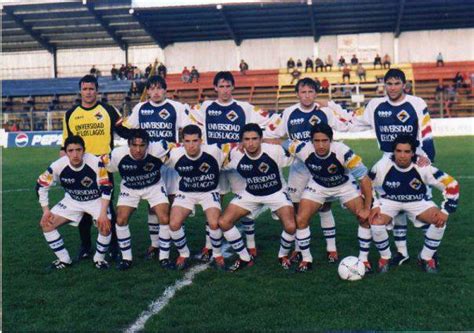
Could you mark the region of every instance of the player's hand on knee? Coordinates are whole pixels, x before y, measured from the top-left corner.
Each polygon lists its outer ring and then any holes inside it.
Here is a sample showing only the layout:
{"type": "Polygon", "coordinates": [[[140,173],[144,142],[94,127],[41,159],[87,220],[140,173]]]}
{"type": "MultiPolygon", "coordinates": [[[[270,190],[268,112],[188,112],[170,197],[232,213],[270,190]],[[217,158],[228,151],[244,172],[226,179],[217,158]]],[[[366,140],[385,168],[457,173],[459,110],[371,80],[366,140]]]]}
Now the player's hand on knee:
{"type": "Polygon", "coordinates": [[[435,226],[439,228],[440,228],[444,227],[448,219],[448,215],[444,213],[441,211],[440,211],[436,214],[435,219],[435,226]]]}
{"type": "Polygon", "coordinates": [[[364,223],[366,223],[368,221],[370,214],[371,213],[369,209],[363,208],[356,213],[358,218],[359,222],[364,223]]]}
{"type": "Polygon", "coordinates": [[[103,235],[107,235],[110,233],[111,229],[111,223],[109,219],[105,214],[105,216],[101,215],[98,219],[97,221],[97,225],[100,233],[103,235]]]}
{"type": "Polygon", "coordinates": [[[53,225],[53,221],[54,215],[48,210],[43,213],[43,214],[40,221],[40,226],[43,228],[48,228],[52,226],[53,225]]]}
{"type": "Polygon", "coordinates": [[[375,207],[370,211],[369,218],[368,217],[370,225],[374,224],[378,224],[376,223],[380,218],[380,207],[375,207]]]}

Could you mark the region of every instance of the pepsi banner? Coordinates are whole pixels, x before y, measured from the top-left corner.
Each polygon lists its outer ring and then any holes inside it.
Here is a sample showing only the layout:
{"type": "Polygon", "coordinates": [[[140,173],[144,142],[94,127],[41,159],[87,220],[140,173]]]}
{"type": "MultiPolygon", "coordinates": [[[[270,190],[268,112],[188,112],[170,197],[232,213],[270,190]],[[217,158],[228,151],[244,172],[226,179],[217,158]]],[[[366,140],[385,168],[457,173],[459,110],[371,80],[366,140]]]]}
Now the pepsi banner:
{"type": "Polygon", "coordinates": [[[62,131],[33,131],[31,132],[11,132],[7,133],[8,137],[6,147],[10,148],[13,147],[37,147],[58,146],[62,145],[62,131]]]}

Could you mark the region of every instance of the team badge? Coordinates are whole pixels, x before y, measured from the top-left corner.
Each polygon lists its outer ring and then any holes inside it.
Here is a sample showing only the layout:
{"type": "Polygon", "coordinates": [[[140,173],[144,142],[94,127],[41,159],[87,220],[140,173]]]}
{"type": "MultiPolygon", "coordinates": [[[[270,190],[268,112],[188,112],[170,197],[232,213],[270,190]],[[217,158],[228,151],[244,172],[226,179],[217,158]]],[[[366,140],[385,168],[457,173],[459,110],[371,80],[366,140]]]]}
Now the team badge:
{"type": "Polygon", "coordinates": [[[205,162],[204,162],[200,165],[199,169],[201,172],[206,173],[208,172],[210,168],[209,164],[208,164],[205,162]]]}
{"type": "Polygon", "coordinates": [[[336,173],[338,169],[337,165],[333,164],[332,164],[327,168],[329,169],[327,169],[330,174],[334,174],[336,173]]]}
{"type": "Polygon", "coordinates": [[[411,188],[412,187],[415,190],[419,190],[421,188],[422,184],[420,180],[416,178],[413,178],[410,182],[409,184],[411,188]]]}
{"type": "Polygon", "coordinates": [[[154,164],[150,162],[149,162],[145,164],[143,168],[144,171],[149,172],[154,168],[154,164]]]}
{"type": "Polygon", "coordinates": [[[403,110],[402,110],[397,114],[397,118],[403,123],[405,123],[410,117],[407,111],[403,110]]]}
{"type": "Polygon", "coordinates": [[[170,114],[166,109],[164,109],[160,111],[159,114],[161,118],[165,120],[169,118],[170,114]]]}
{"type": "Polygon", "coordinates": [[[263,173],[267,173],[269,169],[269,165],[263,162],[259,165],[258,170],[263,173]]]}
{"type": "Polygon", "coordinates": [[[233,122],[238,119],[238,116],[236,112],[235,111],[232,111],[228,112],[226,116],[227,118],[228,119],[233,122]]]}
{"type": "Polygon", "coordinates": [[[101,112],[100,111],[96,113],[95,112],[94,116],[98,121],[102,121],[103,120],[103,116],[101,112]]]}
{"type": "Polygon", "coordinates": [[[321,121],[321,119],[315,115],[314,115],[309,119],[309,123],[313,126],[315,126],[315,125],[320,123],[321,121]]]}
{"type": "Polygon", "coordinates": [[[81,184],[85,187],[89,187],[93,184],[93,180],[89,177],[88,176],[84,177],[81,181],[81,184]]]}

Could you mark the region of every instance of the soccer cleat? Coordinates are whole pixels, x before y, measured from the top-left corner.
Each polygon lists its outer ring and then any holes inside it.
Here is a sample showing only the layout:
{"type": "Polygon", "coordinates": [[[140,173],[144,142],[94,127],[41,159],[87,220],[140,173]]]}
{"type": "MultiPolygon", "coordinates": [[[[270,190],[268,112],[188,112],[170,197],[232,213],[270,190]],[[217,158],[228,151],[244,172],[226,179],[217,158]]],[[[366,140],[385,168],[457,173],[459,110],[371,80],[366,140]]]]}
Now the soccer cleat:
{"type": "Polygon", "coordinates": [[[47,268],[49,270],[60,270],[65,269],[72,266],[72,263],[67,263],[63,262],[59,259],[55,259],[47,268]]]}
{"type": "Polygon", "coordinates": [[[365,267],[365,274],[369,274],[373,273],[373,270],[371,265],[369,261],[364,261],[363,263],[365,267]]]}
{"type": "Polygon", "coordinates": [[[378,272],[381,273],[387,273],[389,271],[389,267],[390,259],[388,259],[380,258],[378,262],[378,272]]]}
{"type": "Polygon", "coordinates": [[[339,260],[337,251],[328,251],[327,253],[327,257],[328,263],[337,263],[339,260]]]}
{"type": "Polygon", "coordinates": [[[124,271],[130,269],[132,265],[132,261],[130,260],[128,260],[122,259],[117,266],[117,267],[120,271],[124,271]]]}
{"type": "Polygon", "coordinates": [[[201,253],[199,257],[198,258],[199,261],[204,262],[210,262],[210,261],[212,257],[212,249],[210,249],[206,247],[204,247],[201,251],[201,253]]]}
{"type": "Polygon", "coordinates": [[[219,270],[225,270],[225,261],[223,256],[220,256],[213,258],[212,266],[219,270]]]}
{"type": "Polygon", "coordinates": [[[155,259],[159,257],[159,248],[153,247],[154,246],[149,246],[144,256],[144,259],[147,260],[151,260],[155,259]]]}
{"type": "Polygon", "coordinates": [[[301,252],[297,251],[293,251],[291,255],[290,256],[289,260],[293,263],[297,263],[301,261],[302,260],[302,256],[301,252]]]}
{"type": "Polygon", "coordinates": [[[292,263],[287,256],[283,256],[278,259],[281,266],[284,270],[289,270],[291,267],[292,263]]]}
{"type": "Polygon", "coordinates": [[[404,263],[409,261],[409,259],[410,259],[408,255],[406,256],[399,252],[397,252],[397,254],[393,257],[390,260],[389,265],[392,266],[400,266],[404,263]]]}
{"type": "Polygon", "coordinates": [[[179,256],[176,261],[175,264],[175,269],[180,271],[184,270],[189,267],[190,259],[189,257],[185,257],[179,256]]]}
{"type": "Polygon", "coordinates": [[[438,273],[438,265],[436,259],[432,258],[429,260],[425,260],[420,257],[420,254],[418,257],[418,263],[422,268],[425,272],[429,273],[434,274],[438,273]]]}
{"type": "Polygon", "coordinates": [[[230,272],[234,272],[240,270],[241,270],[247,267],[252,267],[254,264],[254,260],[251,256],[249,261],[245,261],[239,258],[227,269],[230,272]]]}
{"type": "Polygon", "coordinates": [[[171,269],[173,266],[170,260],[168,259],[163,259],[159,261],[159,263],[161,267],[162,268],[167,269],[171,269]]]}
{"type": "Polygon", "coordinates": [[[90,258],[92,254],[91,253],[91,249],[88,247],[82,246],[81,245],[76,259],[77,261],[89,259],[90,258]]]}
{"type": "Polygon", "coordinates": [[[257,249],[255,248],[248,248],[248,251],[250,255],[254,258],[257,256],[257,249]]]}
{"type": "Polygon", "coordinates": [[[110,268],[110,266],[108,262],[104,260],[94,261],[94,267],[100,270],[106,270],[110,268]]]}
{"type": "Polygon", "coordinates": [[[310,270],[312,270],[312,262],[302,261],[301,261],[295,271],[295,272],[300,273],[305,273],[310,270]]]}

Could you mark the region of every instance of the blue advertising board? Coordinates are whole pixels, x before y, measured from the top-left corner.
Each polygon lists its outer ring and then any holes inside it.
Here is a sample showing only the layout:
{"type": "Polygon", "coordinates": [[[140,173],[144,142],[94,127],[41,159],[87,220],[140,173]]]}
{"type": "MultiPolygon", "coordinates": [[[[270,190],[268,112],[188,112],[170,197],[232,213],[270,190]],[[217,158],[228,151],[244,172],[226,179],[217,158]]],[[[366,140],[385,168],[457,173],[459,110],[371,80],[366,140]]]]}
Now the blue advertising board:
{"type": "Polygon", "coordinates": [[[8,148],[15,147],[35,147],[58,146],[62,146],[62,131],[30,131],[28,132],[8,132],[7,146],[8,148]]]}

